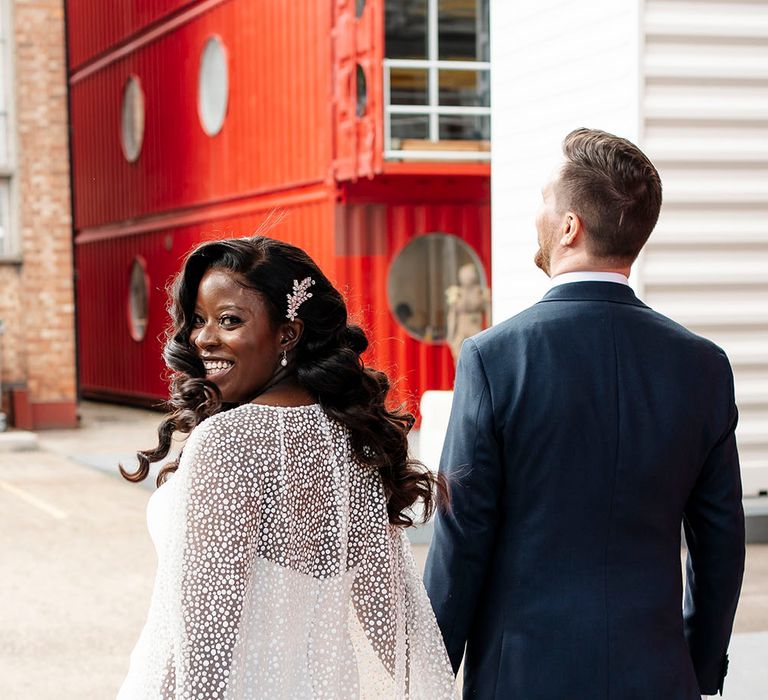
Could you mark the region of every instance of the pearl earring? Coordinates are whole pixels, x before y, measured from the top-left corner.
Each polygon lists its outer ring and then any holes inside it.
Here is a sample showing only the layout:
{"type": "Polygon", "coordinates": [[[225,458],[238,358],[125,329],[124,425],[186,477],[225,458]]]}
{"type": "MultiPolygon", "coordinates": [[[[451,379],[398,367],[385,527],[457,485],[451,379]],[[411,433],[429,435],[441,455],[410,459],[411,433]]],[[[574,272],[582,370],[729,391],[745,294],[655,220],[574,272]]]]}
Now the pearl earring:
{"type": "Polygon", "coordinates": [[[287,353],[284,349],[282,353],[282,357],[279,363],[283,366],[281,367],[285,367],[288,365],[287,354],[287,353]]]}

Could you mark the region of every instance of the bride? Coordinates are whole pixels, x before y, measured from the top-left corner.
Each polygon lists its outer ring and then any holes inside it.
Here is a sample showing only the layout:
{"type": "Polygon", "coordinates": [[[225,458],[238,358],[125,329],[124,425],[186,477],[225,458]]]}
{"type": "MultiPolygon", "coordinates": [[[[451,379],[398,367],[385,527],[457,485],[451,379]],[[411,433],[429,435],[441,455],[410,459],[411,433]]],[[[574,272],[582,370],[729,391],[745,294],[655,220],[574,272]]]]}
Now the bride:
{"type": "Polygon", "coordinates": [[[165,349],[165,360],[173,372],[171,405],[175,410],[159,425],[159,447],[139,455],[139,470],[122,475],[134,482],[147,477],[150,463],[168,455],[173,431],[190,432],[179,460],[162,470],[148,506],[148,524],[158,555],[158,568],[147,621],[131,657],[129,670],[118,695],[119,700],[267,698],[271,699],[400,698],[435,700],[454,697],[454,676],[429,602],[415,568],[404,529],[413,524],[408,509],[420,500],[427,518],[434,508],[434,488],[445,489],[423,466],[407,457],[407,436],[413,417],[385,408],[389,384],[384,374],[363,366],[360,356],[368,344],[363,330],[348,323],[344,300],[312,260],[300,249],[264,236],[203,243],[189,255],[171,290],[173,324],[165,349]]]}

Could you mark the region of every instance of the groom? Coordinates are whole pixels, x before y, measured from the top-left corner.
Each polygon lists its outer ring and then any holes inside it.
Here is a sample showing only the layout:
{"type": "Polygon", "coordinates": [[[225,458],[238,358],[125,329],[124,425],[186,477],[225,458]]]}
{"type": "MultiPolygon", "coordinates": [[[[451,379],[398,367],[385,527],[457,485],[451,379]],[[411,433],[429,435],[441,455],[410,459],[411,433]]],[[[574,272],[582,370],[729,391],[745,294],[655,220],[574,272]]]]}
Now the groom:
{"type": "Polygon", "coordinates": [[[578,129],[564,138],[562,163],[545,189],[536,223],[540,247],[535,263],[551,278],[552,288],[536,306],[464,342],[458,366],[453,407],[440,467],[451,487],[451,505],[438,516],[424,578],[455,672],[464,658],[464,696],[486,700],[692,700],[721,690],[727,667],[727,651],[743,573],[744,531],[739,465],[734,432],[737,420],[731,368],[723,350],[642,304],[627,283],[630,268],[656,223],[661,203],[660,175],[645,155],[632,143],[601,131],[578,129]],[[685,529],[688,554],[684,609],[680,557],[680,523],[685,529]]]}

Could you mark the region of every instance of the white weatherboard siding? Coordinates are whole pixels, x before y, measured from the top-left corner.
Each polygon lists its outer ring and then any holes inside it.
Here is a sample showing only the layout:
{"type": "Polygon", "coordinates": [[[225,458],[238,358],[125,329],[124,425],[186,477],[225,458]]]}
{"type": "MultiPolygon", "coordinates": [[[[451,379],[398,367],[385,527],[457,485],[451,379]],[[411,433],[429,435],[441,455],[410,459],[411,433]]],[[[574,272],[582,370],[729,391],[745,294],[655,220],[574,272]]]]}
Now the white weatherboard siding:
{"type": "Polygon", "coordinates": [[[640,44],[639,6],[637,0],[593,0],[585,4],[566,0],[541,0],[534,2],[491,1],[492,109],[492,200],[493,320],[497,323],[537,301],[547,289],[547,278],[532,262],[537,247],[534,220],[541,199],[540,188],[561,159],[560,142],[570,130],[583,126],[603,129],[637,140],[639,134],[640,44]]]}
{"type": "Polygon", "coordinates": [[[643,147],[659,168],[664,185],[664,204],[660,221],[647,247],[639,268],[645,300],[653,307],[724,347],[734,367],[740,418],[738,437],[746,496],[768,489],[768,0],[698,1],[646,0],[644,7],[643,147]]]}
{"type": "Polygon", "coordinates": [[[733,362],[741,420],[738,435],[746,496],[768,490],[768,0],[600,0],[588,3],[548,0],[535,3],[491,0],[493,165],[492,190],[494,322],[499,322],[536,301],[546,289],[547,278],[531,264],[537,245],[533,220],[540,200],[539,187],[559,158],[559,142],[570,129],[580,126],[598,127],[629,138],[646,150],[662,172],[665,201],[660,222],[632,276],[633,285],[650,305],[722,346],[733,362]]]}

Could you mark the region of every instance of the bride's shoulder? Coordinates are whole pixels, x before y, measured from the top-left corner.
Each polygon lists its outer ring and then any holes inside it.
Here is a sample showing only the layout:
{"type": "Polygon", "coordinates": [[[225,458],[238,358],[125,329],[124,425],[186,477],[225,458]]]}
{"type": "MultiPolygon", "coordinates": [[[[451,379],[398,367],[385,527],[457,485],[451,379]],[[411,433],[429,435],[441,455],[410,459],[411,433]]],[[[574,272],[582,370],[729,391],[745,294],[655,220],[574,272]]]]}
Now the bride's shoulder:
{"type": "Polygon", "coordinates": [[[254,440],[263,440],[275,435],[278,426],[273,417],[267,412],[252,409],[252,404],[244,404],[215,414],[203,420],[192,430],[187,439],[187,445],[218,444],[226,445],[230,447],[236,446],[240,443],[248,443],[254,440]]]}
{"type": "Polygon", "coordinates": [[[255,426],[268,425],[276,422],[275,416],[268,411],[260,410],[257,404],[246,403],[219,412],[201,421],[195,429],[204,432],[214,432],[220,430],[228,430],[240,428],[251,428],[255,426]]]}
{"type": "Polygon", "coordinates": [[[265,416],[244,406],[239,406],[207,417],[191,431],[184,444],[179,469],[181,473],[194,474],[194,479],[198,480],[207,474],[221,474],[225,464],[227,474],[242,473],[250,478],[268,468],[280,448],[280,436],[275,426],[265,423],[265,416]]]}

